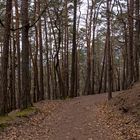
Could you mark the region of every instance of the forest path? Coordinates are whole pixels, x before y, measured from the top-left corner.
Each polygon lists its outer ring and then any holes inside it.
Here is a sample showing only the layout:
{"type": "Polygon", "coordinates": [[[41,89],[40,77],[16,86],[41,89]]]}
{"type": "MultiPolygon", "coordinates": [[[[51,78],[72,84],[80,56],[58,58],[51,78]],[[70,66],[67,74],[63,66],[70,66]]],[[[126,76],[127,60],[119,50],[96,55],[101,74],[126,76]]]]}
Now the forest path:
{"type": "Polygon", "coordinates": [[[0,134],[0,139],[3,140],[116,140],[110,130],[101,124],[98,118],[98,105],[103,102],[106,98],[106,94],[101,94],[99,95],[78,97],[73,99],[69,99],[62,101],[44,101],[35,105],[41,110],[38,114],[34,115],[29,118],[24,120],[25,121],[21,123],[17,123],[12,126],[8,127],[4,132],[0,134]]]}

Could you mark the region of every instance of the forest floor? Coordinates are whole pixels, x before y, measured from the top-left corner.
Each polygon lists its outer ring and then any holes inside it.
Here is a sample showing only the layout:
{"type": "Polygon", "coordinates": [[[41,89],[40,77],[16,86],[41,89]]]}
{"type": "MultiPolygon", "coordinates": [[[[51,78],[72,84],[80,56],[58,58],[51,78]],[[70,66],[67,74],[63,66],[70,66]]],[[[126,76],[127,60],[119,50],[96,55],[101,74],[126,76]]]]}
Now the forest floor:
{"type": "Polygon", "coordinates": [[[0,133],[0,140],[140,140],[140,134],[139,121],[140,123],[138,112],[138,106],[139,102],[138,99],[140,91],[140,85],[136,87],[137,91],[133,93],[137,93],[133,99],[128,103],[124,100],[130,98],[128,94],[135,90],[122,91],[126,93],[120,94],[123,92],[118,92],[113,95],[117,95],[112,101],[108,103],[106,102],[107,94],[103,94],[90,96],[85,96],[79,97],[72,99],[68,99],[61,101],[62,100],[54,101],[44,101],[34,104],[38,111],[34,114],[29,115],[31,116],[20,117],[9,126],[5,128],[0,133]],[[130,105],[134,100],[135,105],[133,105],[135,108],[135,112],[130,105]]]}
{"type": "Polygon", "coordinates": [[[140,140],[140,83],[136,83],[131,89],[118,92],[115,93],[118,95],[109,102],[105,102],[101,105],[98,107],[101,109],[97,110],[100,112],[98,114],[101,116],[100,121],[101,122],[112,130],[113,134],[119,137],[119,140],[140,140]]]}

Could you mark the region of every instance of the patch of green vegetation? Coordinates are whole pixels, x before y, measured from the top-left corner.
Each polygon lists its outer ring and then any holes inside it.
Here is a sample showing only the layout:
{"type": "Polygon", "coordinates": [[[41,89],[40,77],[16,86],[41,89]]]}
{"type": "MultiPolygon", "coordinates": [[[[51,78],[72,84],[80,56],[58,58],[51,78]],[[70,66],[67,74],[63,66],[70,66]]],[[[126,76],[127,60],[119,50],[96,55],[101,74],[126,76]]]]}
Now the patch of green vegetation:
{"type": "Polygon", "coordinates": [[[28,108],[18,112],[16,112],[16,117],[27,117],[31,115],[32,114],[36,113],[37,111],[38,110],[34,107],[30,107],[28,108]]]}
{"type": "Polygon", "coordinates": [[[61,101],[62,100],[72,99],[72,97],[68,96],[64,97],[60,97],[61,101]]]}
{"type": "Polygon", "coordinates": [[[60,98],[61,100],[65,100],[68,99],[68,96],[66,97],[61,96],[60,98]]]}
{"type": "Polygon", "coordinates": [[[8,123],[2,123],[4,124],[0,124],[0,131],[3,131],[7,126],[8,128],[8,123]]]}
{"type": "Polygon", "coordinates": [[[8,122],[10,122],[13,118],[9,116],[0,116],[0,131],[3,131],[5,127],[6,128],[8,126],[8,122]]]}
{"type": "Polygon", "coordinates": [[[37,108],[33,107],[29,107],[29,108],[19,111],[15,111],[14,113],[14,110],[11,114],[10,112],[7,116],[0,116],[0,131],[5,130],[3,129],[10,125],[10,122],[14,121],[15,120],[16,120],[17,117],[28,117],[33,114],[37,112],[37,108]]]}
{"type": "Polygon", "coordinates": [[[12,117],[8,116],[0,116],[0,125],[3,124],[7,123],[7,122],[12,120],[12,117]]]}

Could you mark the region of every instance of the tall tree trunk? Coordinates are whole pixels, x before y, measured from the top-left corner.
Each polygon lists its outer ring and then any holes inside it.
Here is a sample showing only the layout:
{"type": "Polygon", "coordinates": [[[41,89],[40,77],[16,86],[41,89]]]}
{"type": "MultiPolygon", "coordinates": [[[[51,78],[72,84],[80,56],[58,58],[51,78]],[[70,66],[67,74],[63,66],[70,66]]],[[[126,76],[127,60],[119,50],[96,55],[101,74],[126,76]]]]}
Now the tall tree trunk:
{"type": "Polygon", "coordinates": [[[66,96],[70,95],[69,94],[69,71],[68,56],[68,49],[69,44],[68,40],[69,42],[68,31],[68,10],[67,5],[68,7],[68,2],[69,1],[65,0],[65,29],[64,44],[64,80],[65,88],[66,96]]]}
{"type": "Polygon", "coordinates": [[[99,85],[99,89],[98,93],[101,93],[102,87],[103,76],[105,72],[105,67],[106,63],[105,65],[107,54],[106,56],[107,52],[107,39],[105,42],[104,54],[103,61],[103,65],[102,66],[100,80],[99,85]]]}
{"type": "Polygon", "coordinates": [[[7,99],[8,97],[8,93],[7,89],[8,83],[8,78],[7,80],[8,75],[7,70],[8,72],[8,64],[9,48],[10,32],[11,19],[12,5],[12,0],[7,0],[6,5],[6,10],[5,21],[4,36],[3,50],[2,55],[2,72],[1,76],[2,74],[1,81],[2,79],[1,87],[2,85],[0,95],[1,98],[0,101],[0,115],[4,115],[4,114],[8,113],[8,105],[7,107],[8,103],[7,99]]]}
{"type": "Polygon", "coordinates": [[[109,101],[112,97],[112,70],[111,55],[111,50],[110,35],[110,6],[111,0],[107,0],[107,39],[106,37],[107,41],[107,51],[108,59],[107,60],[108,64],[107,62],[108,68],[108,99],[109,101]]]}
{"type": "MultiPolygon", "coordinates": [[[[43,75],[44,77],[43,72],[43,51],[42,36],[42,29],[41,24],[41,20],[40,18],[38,27],[39,29],[39,48],[40,56],[39,54],[40,58],[39,61],[40,59],[39,63],[40,71],[40,77],[39,75],[40,79],[40,100],[44,100],[45,96],[44,98],[44,80],[43,75]]],[[[40,13],[40,0],[38,0],[38,16],[40,13]]]]}
{"type": "Polygon", "coordinates": [[[30,74],[29,70],[30,72],[29,66],[30,68],[29,63],[29,45],[28,34],[29,28],[28,11],[28,0],[22,0],[21,3],[21,22],[23,27],[22,28],[22,91],[21,100],[21,104],[20,108],[23,109],[28,108],[26,107],[32,106],[31,100],[30,89],[30,74]]]}
{"type": "MultiPolygon", "coordinates": [[[[20,40],[19,33],[20,35],[19,30],[17,30],[16,33],[16,41],[17,55],[17,82],[18,82],[17,86],[18,90],[17,94],[18,100],[18,106],[20,109],[20,105],[21,91],[21,66],[20,62],[21,64],[20,59],[20,40]]],[[[15,5],[16,19],[16,28],[19,28],[19,15],[18,4],[18,0],[15,0],[15,5]]]]}
{"type": "Polygon", "coordinates": [[[134,1],[130,0],[128,3],[128,15],[129,13],[128,17],[128,21],[129,35],[129,53],[128,51],[129,57],[129,74],[128,78],[129,76],[129,80],[128,84],[131,85],[134,81],[133,82],[134,78],[134,55],[133,57],[134,53],[133,55],[134,51],[133,38],[133,27],[134,21],[133,20],[134,6],[134,1]]]}
{"type": "Polygon", "coordinates": [[[48,38],[48,32],[46,20],[47,20],[46,15],[45,13],[44,22],[45,30],[46,44],[46,56],[47,64],[46,62],[47,68],[47,91],[48,99],[51,99],[51,94],[50,81],[50,70],[49,66],[50,68],[49,59],[49,51],[48,38]]]}
{"type": "Polygon", "coordinates": [[[128,79],[127,81],[126,76],[128,76],[128,36],[126,24],[127,23],[123,22],[124,28],[124,45],[125,45],[123,57],[124,61],[123,59],[123,72],[122,85],[122,89],[126,89],[128,85],[128,79]]]}
{"type": "MultiPolygon", "coordinates": [[[[139,79],[139,56],[140,52],[139,54],[140,44],[140,21],[138,21],[140,20],[136,20],[135,26],[136,28],[136,30],[135,43],[136,41],[135,46],[135,81],[138,81],[139,79]]],[[[135,14],[137,18],[138,19],[140,18],[140,11],[139,13],[140,9],[140,1],[139,0],[135,0],[135,14]]]]}
{"type": "Polygon", "coordinates": [[[77,78],[76,80],[77,75],[76,77],[77,71],[76,73],[77,69],[76,70],[77,66],[75,65],[77,65],[76,61],[77,59],[76,58],[77,54],[76,56],[77,50],[76,35],[76,28],[77,14],[77,0],[74,0],[74,11],[73,26],[73,39],[72,54],[72,63],[71,68],[72,66],[71,71],[71,95],[69,96],[74,97],[78,96],[77,95],[77,88],[76,90],[77,86],[76,83],[77,85],[77,78]]]}
{"type": "Polygon", "coordinates": [[[16,63],[15,62],[16,48],[15,40],[13,37],[13,47],[12,60],[12,91],[11,98],[12,96],[11,100],[12,98],[11,106],[11,110],[16,109],[16,89],[15,91],[16,87],[15,86],[16,82],[15,79],[16,81],[15,69],[16,63]]]}
{"type": "Polygon", "coordinates": [[[86,20],[86,35],[87,49],[87,72],[86,81],[85,85],[84,94],[88,94],[87,95],[91,94],[91,45],[90,47],[91,43],[91,28],[92,22],[93,8],[93,4],[91,7],[90,12],[89,14],[89,9],[90,5],[89,4],[89,0],[88,1],[87,15],[86,20]],[[89,23],[88,21],[89,19],[89,23]]]}

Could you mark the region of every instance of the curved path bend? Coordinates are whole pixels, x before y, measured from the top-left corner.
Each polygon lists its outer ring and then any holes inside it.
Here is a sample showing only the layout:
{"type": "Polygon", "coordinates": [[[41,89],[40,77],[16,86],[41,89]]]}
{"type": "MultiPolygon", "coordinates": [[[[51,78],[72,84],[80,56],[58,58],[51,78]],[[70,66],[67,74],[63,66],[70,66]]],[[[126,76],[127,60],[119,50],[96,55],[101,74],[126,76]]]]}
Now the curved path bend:
{"type": "Polygon", "coordinates": [[[102,101],[106,100],[106,94],[102,95],[101,94],[99,95],[78,97],[73,99],[68,99],[64,101],[44,101],[40,103],[36,104],[36,106],[40,109],[40,113],[37,114],[32,116],[28,119],[23,122],[19,123],[16,123],[12,126],[8,127],[5,131],[0,134],[0,140],[116,140],[110,130],[103,125],[101,123],[98,118],[99,117],[98,106],[102,101]]]}

